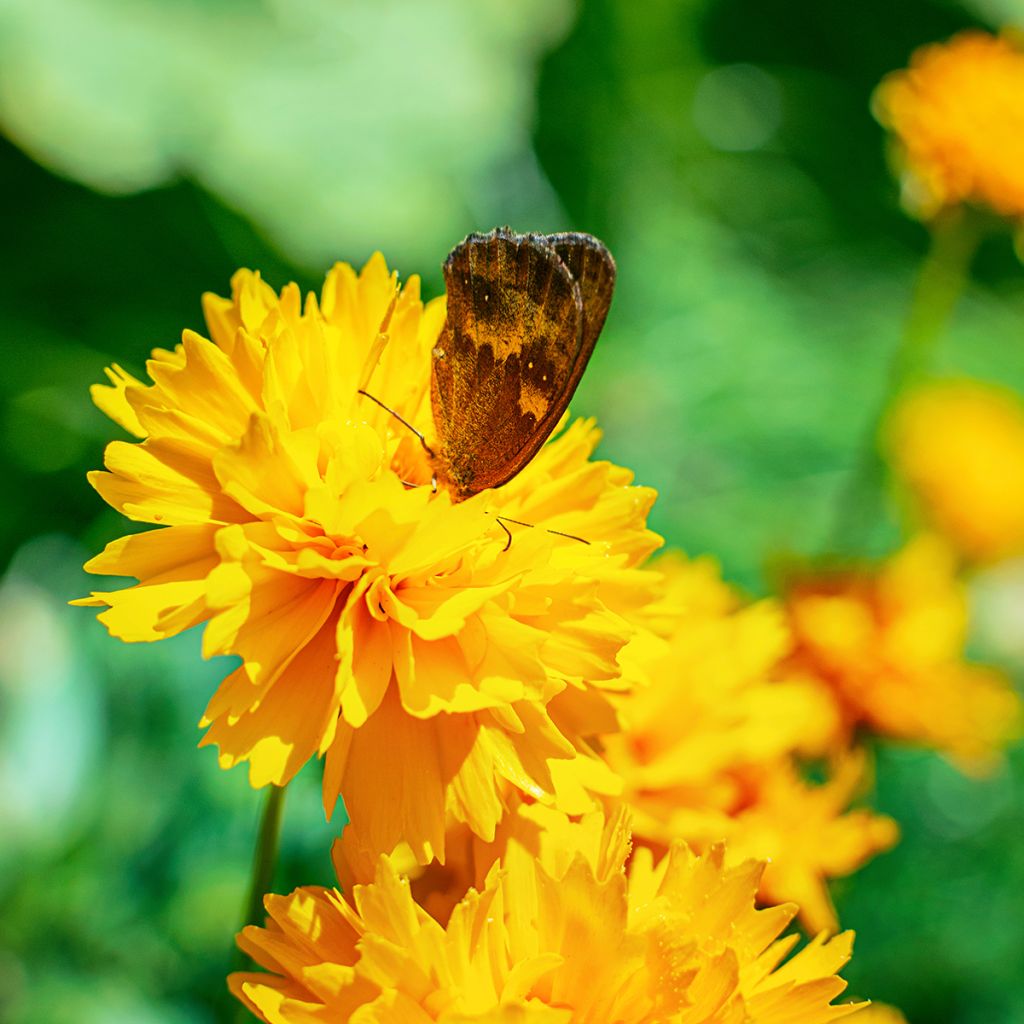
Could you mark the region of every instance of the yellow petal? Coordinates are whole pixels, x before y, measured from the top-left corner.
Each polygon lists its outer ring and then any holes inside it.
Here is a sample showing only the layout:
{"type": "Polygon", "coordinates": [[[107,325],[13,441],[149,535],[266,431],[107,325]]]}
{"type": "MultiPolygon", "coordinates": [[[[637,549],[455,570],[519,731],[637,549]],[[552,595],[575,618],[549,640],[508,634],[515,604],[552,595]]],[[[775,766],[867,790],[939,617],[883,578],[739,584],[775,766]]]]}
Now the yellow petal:
{"type": "Polygon", "coordinates": [[[238,522],[246,515],[235,502],[223,494],[207,462],[200,453],[183,442],[151,438],[139,444],[112,442],[105,451],[105,463],[109,471],[89,473],[89,480],[106,502],[130,519],[158,524],[173,525],[238,522]]]}
{"type": "Polygon", "coordinates": [[[332,669],[335,649],[334,623],[326,625],[297,653],[271,685],[258,705],[250,708],[235,720],[223,715],[213,720],[200,745],[217,745],[222,766],[229,767],[240,762],[249,762],[251,785],[256,788],[269,784],[285,785],[317,750],[322,734],[337,715],[332,669]]]}
{"type": "Polygon", "coordinates": [[[105,371],[111,385],[92,385],[90,389],[91,397],[98,408],[111,419],[130,433],[139,438],[146,438],[146,432],[125,393],[128,388],[143,388],[143,384],[115,363],[105,371]]]}

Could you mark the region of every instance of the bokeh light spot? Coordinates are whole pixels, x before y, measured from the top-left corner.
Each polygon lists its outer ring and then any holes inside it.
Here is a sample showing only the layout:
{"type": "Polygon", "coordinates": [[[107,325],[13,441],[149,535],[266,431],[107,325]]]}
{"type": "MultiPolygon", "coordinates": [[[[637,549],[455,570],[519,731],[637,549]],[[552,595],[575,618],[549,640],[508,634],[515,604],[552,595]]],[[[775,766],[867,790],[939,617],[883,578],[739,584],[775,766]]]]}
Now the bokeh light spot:
{"type": "Polygon", "coordinates": [[[716,149],[732,152],[754,151],[769,143],[781,125],[783,108],[782,92],[778,80],[763,70],[750,64],[733,64],[712,69],[699,80],[695,93],[692,112],[695,126],[703,138],[716,149]]]}

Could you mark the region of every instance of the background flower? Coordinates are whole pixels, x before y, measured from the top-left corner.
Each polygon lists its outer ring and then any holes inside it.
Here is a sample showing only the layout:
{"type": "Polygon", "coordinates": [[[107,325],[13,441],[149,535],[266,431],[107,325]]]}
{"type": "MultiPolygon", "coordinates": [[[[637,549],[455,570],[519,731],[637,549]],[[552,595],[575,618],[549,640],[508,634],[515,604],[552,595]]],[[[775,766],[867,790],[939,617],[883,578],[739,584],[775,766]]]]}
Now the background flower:
{"type": "Polygon", "coordinates": [[[849,956],[852,934],[814,941],[781,966],[795,939],[777,939],[794,913],[792,907],[753,908],[761,866],[753,861],[729,869],[720,846],[699,858],[679,844],[657,864],[645,853],[622,869],[629,847],[623,818],[556,824],[557,838],[547,842],[546,824],[554,815],[543,808],[522,806],[506,820],[499,849],[482,858],[486,879],[479,892],[470,888],[442,923],[421,908],[391,861],[381,859],[373,883],[356,887],[348,898],[336,890],[300,889],[288,897],[267,897],[268,927],[245,929],[239,943],[272,973],[233,975],[232,990],[264,1021],[336,1020],[361,1008],[367,1020],[526,1020],[652,1022],[669,1018],[683,1022],[829,1021],[856,1011],[859,1004],[829,1005],[846,985],[836,974],[849,956]]]}
{"type": "Polygon", "coordinates": [[[918,512],[972,562],[989,562],[1024,554],[1024,405],[1017,395],[1008,389],[968,379],[941,380],[923,385],[905,395],[886,424],[885,443],[890,461],[913,495],[918,512]]]}
{"type": "Polygon", "coordinates": [[[887,737],[933,746],[973,769],[991,768],[1020,725],[1021,701],[1002,673],[964,661],[967,615],[966,590],[956,577],[955,558],[947,546],[935,536],[919,535],[880,566],[811,574],[795,579],[787,594],[787,610],[797,644],[789,664],[791,672],[817,682],[836,698],[847,735],[862,725],[887,737]]]}
{"type": "Polygon", "coordinates": [[[795,901],[809,930],[836,930],[837,924],[826,880],[848,874],[896,841],[898,832],[892,819],[848,807],[862,789],[863,759],[851,756],[832,766],[827,781],[816,784],[803,780],[799,759],[824,755],[839,726],[836,706],[826,691],[782,667],[792,642],[781,606],[768,600],[744,605],[710,559],[689,561],[672,554],[654,563],[666,578],[659,602],[646,612],[649,628],[629,644],[623,660],[648,682],[622,699],[623,733],[602,739],[607,758],[625,784],[623,797],[633,812],[635,839],[662,852],[677,838],[701,850],[726,839],[732,856],[770,861],[761,889],[771,902],[795,901]]]}
{"type": "MultiPolygon", "coordinates": [[[[349,815],[383,852],[405,841],[423,863],[443,854],[446,812],[488,838],[502,814],[501,786],[506,782],[542,800],[560,799],[548,762],[588,756],[581,737],[601,730],[613,712],[603,691],[623,689],[616,656],[632,631],[620,612],[645,599],[650,582],[634,569],[659,542],[643,525],[654,492],[631,487],[627,471],[589,459],[599,436],[590,421],[572,425],[495,500],[485,491],[457,504],[430,488],[430,465],[415,435],[359,390],[366,387],[411,424],[429,422],[429,356],[444,318],[444,302],[421,305],[417,278],[401,289],[378,255],[357,275],[345,264],[329,272],[320,301],[290,285],[279,296],[249,271],[235,275],[232,299],[205,298],[211,341],[187,330],[174,352],[157,350],[147,367],[154,384],[145,386],[114,367],[110,386],[94,389],[98,406],[143,442],[113,442],[106,450],[107,471],[89,477],[105,500],[131,519],[162,527],[116,540],[86,566],[91,572],[135,576],[139,585],[86,598],[114,636],[130,641],[158,640],[205,621],[203,653],[242,658],[206,707],[204,744],[216,744],[223,768],[247,761],[253,786],[286,784],[312,755],[325,756],[324,805],[329,814],[341,793],[349,815]],[[517,530],[510,545],[494,517],[498,512],[533,525],[517,530]],[[585,542],[551,534],[544,527],[585,535],[585,542]]],[[[570,768],[561,797],[568,810],[587,800],[570,768]]]]}
{"type": "Polygon", "coordinates": [[[927,45],[914,52],[908,69],[890,74],[877,89],[874,101],[877,118],[894,133],[904,176],[904,195],[908,206],[927,217],[946,207],[966,202],[983,205],[1010,219],[1024,217],[1024,110],[1019,97],[1024,94],[1024,54],[1010,37],[1002,38],[976,31],[962,33],[946,43],[927,45]]]}

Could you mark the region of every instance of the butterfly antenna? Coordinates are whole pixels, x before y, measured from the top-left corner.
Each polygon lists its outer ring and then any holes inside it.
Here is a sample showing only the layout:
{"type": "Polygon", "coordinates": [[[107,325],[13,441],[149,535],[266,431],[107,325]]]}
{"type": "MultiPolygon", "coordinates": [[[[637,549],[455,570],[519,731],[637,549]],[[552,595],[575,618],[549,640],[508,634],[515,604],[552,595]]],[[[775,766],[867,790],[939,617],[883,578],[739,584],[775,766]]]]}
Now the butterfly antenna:
{"type": "Polygon", "coordinates": [[[357,393],[366,397],[383,409],[413,433],[418,439],[424,450],[431,459],[435,458],[435,453],[426,441],[424,434],[395,411],[364,389],[360,388],[357,393]]]}
{"type": "MultiPolygon", "coordinates": [[[[507,551],[510,547],[512,542],[511,533],[505,524],[508,523],[528,528],[536,528],[536,524],[526,522],[514,519],[504,516],[496,516],[496,520],[502,527],[508,535],[509,539],[502,551],[507,551]]],[[[554,535],[574,540],[589,546],[591,542],[581,537],[561,531],[544,528],[544,532],[554,535]]]]}

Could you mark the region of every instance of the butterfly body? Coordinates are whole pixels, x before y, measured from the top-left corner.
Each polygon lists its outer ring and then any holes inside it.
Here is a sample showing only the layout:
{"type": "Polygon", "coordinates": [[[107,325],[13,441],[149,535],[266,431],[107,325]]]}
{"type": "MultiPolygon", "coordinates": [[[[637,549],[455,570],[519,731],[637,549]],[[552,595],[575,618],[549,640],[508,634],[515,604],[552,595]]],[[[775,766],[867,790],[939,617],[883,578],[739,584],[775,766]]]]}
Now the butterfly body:
{"type": "Polygon", "coordinates": [[[431,398],[435,430],[434,469],[438,481],[457,501],[509,481],[530,461],[559,422],[579,382],[607,314],[615,278],[615,264],[603,243],[585,234],[521,235],[502,228],[488,233],[471,235],[451,251],[444,265],[448,307],[446,320],[432,357],[431,398]]]}

